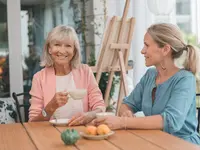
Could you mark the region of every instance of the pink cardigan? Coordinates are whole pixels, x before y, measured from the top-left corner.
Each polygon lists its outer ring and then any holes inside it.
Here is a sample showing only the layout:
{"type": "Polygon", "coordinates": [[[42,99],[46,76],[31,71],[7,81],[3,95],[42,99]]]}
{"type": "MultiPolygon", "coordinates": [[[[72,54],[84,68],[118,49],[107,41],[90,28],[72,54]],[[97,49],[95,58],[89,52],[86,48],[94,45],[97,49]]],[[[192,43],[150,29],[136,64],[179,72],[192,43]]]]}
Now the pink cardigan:
{"type": "MultiPolygon", "coordinates": [[[[51,101],[54,96],[56,92],[56,77],[55,72],[53,67],[49,67],[49,68],[46,67],[40,71],[35,74],[33,78],[31,91],[30,92],[31,98],[30,102],[31,104],[29,111],[29,121],[33,120],[32,119],[40,114],[43,108],[51,101]]],[[[90,111],[100,107],[105,109],[105,104],[103,98],[102,99],[102,94],[94,77],[93,73],[90,68],[86,65],[80,65],[80,67],[76,69],[73,69],[72,72],[75,84],[77,89],[83,89],[81,88],[87,89],[87,94],[83,100],[83,104],[84,112],[90,111]]]]}

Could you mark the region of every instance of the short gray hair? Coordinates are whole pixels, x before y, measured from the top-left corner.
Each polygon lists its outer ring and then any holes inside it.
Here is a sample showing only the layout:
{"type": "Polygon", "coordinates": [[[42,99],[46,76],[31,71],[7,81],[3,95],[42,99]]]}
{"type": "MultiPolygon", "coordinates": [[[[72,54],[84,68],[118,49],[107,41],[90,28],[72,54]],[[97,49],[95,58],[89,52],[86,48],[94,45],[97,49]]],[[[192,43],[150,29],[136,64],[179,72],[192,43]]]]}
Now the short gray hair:
{"type": "Polygon", "coordinates": [[[74,46],[75,54],[71,61],[71,66],[72,68],[76,68],[80,65],[81,61],[80,46],[79,42],[78,37],[73,27],[63,25],[59,25],[52,29],[52,30],[48,35],[44,46],[42,60],[40,64],[43,67],[52,67],[54,63],[48,50],[50,45],[51,44],[58,41],[62,41],[67,38],[74,40],[74,46]]]}

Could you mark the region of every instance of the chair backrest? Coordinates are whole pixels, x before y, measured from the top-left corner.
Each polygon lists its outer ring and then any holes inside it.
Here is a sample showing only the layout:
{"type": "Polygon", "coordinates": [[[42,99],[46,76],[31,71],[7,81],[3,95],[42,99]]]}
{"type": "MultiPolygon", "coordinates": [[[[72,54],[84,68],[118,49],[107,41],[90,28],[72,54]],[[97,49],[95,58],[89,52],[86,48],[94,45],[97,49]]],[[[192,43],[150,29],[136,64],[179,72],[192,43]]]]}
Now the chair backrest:
{"type": "Polygon", "coordinates": [[[199,108],[200,108],[200,80],[196,80],[196,107],[199,108]]]}
{"type": "Polygon", "coordinates": [[[30,97],[29,93],[20,93],[18,94],[14,92],[13,91],[12,96],[16,103],[16,107],[17,113],[20,123],[24,122],[23,121],[23,118],[25,118],[25,122],[29,121],[28,120],[28,114],[30,105],[29,101],[30,97]],[[20,109],[22,106],[24,109],[24,116],[22,119],[22,115],[20,109]],[[19,99],[20,98],[17,98],[21,96],[23,96],[23,99],[19,99]],[[21,105],[20,103],[20,100],[21,100],[23,101],[21,105]]]}
{"type": "Polygon", "coordinates": [[[197,131],[199,132],[200,118],[200,93],[197,93],[196,96],[196,105],[198,112],[197,119],[198,117],[198,122],[197,131]]]}
{"type": "Polygon", "coordinates": [[[197,93],[196,96],[196,107],[199,108],[200,108],[200,93],[197,93]]]}
{"type": "Polygon", "coordinates": [[[0,124],[7,124],[14,123],[18,120],[16,120],[17,116],[16,110],[16,106],[14,101],[9,99],[0,99],[0,124]]]}

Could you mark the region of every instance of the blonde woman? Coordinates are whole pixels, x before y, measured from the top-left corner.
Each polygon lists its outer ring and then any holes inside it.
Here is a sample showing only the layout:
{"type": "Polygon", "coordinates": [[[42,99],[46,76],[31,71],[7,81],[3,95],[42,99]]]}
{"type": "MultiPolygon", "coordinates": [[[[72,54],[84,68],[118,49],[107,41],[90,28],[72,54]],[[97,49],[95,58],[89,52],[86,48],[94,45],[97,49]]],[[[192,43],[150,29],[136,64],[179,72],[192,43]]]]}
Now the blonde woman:
{"type": "Polygon", "coordinates": [[[200,137],[197,131],[196,102],[196,86],[195,75],[197,71],[197,57],[195,49],[190,45],[185,44],[180,31],[179,28],[171,24],[161,23],[163,24],[156,24],[149,27],[144,37],[144,46],[141,52],[145,58],[146,67],[152,66],[156,67],[148,69],[146,73],[129,96],[125,98],[119,112],[120,117],[113,117],[111,116],[94,120],[97,125],[102,123],[107,124],[114,129],[122,129],[126,128],[131,129],[159,129],[190,142],[196,144],[200,144],[200,137]],[[182,56],[184,51],[186,54],[186,59],[184,64],[184,68],[180,69],[175,65],[174,61],[182,56]],[[138,112],[142,110],[146,116],[140,118],[134,117],[134,113],[138,112]]]}
{"type": "Polygon", "coordinates": [[[78,38],[76,33],[73,28],[68,26],[61,25],[54,28],[48,35],[44,48],[43,55],[43,59],[41,63],[45,68],[35,74],[32,83],[32,87],[30,92],[31,96],[31,104],[29,112],[29,121],[43,121],[48,120],[52,118],[52,116],[56,116],[57,119],[62,118],[71,118],[69,125],[79,125],[88,123],[95,118],[96,113],[99,112],[105,111],[105,106],[101,91],[100,90],[91,70],[88,66],[80,63],[80,48],[78,38]],[[81,100],[74,100],[68,97],[67,91],[75,89],[86,89],[87,93],[85,97],[81,100]]]}

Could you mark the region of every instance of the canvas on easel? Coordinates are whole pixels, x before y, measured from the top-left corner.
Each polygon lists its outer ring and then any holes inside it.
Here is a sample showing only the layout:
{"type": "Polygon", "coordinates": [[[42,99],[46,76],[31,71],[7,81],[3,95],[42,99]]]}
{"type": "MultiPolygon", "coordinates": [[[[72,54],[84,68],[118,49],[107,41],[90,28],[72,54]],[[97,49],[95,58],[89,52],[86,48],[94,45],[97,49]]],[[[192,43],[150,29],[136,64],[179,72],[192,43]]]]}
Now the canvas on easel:
{"type": "Polygon", "coordinates": [[[120,106],[123,96],[127,96],[128,95],[128,91],[126,77],[126,73],[128,70],[128,59],[131,45],[132,37],[134,29],[135,20],[133,17],[128,19],[125,17],[127,17],[128,9],[130,2],[130,0],[126,0],[126,2],[122,18],[115,16],[110,19],[107,20],[106,29],[105,29],[99,56],[96,66],[92,68],[93,72],[96,72],[96,77],[97,83],[99,83],[101,76],[102,72],[107,72],[109,73],[109,77],[108,81],[104,98],[107,107],[108,105],[109,99],[109,95],[115,71],[116,72],[120,72],[120,87],[118,100],[117,105],[117,113],[120,106]]]}

